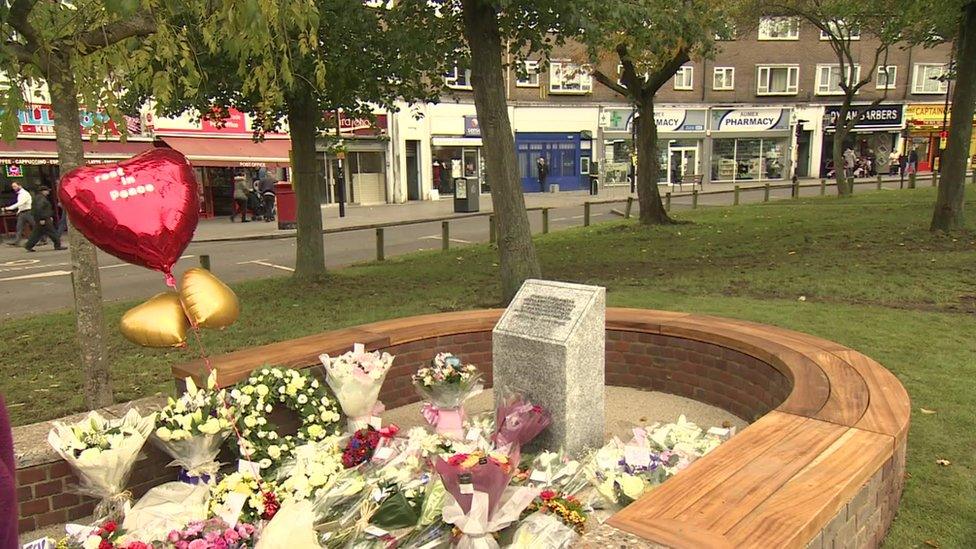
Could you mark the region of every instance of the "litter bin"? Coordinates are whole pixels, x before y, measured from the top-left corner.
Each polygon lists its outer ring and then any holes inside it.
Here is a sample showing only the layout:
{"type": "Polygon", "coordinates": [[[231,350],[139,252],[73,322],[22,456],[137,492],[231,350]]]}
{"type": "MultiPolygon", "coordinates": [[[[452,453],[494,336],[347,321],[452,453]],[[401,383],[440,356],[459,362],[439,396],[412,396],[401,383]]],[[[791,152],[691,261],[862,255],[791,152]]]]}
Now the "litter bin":
{"type": "Polygon", "coordinates": [[[454,181],[455,185],[454,196],[454,212],[459,213],[480,212],[480,193],[479,182],[477,178],[456,178],[454,181]]]}
{"type": "Polygon", "coordinates": [[[297,211],[295,193],[291,183],[287,181],[280,181],[275,184],[277,219],[279,229],[296,229],[297,211]]]}

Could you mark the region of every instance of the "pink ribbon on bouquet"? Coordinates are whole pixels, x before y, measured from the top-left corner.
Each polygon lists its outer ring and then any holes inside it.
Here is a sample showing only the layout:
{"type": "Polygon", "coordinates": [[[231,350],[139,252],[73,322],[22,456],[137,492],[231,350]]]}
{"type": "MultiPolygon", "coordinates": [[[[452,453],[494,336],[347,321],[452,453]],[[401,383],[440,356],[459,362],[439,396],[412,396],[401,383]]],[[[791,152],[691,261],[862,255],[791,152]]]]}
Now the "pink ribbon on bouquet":
{"type": "Polygon", "coordinates": [[[425,403],[421,410],[421,412],[426,421],[434,428],[436,433],[453,438],[459,439],[463,437],[463,421],[465,417],[465,413],[463,407],[448,409],[442,409],[430,403],[425,403]]]}

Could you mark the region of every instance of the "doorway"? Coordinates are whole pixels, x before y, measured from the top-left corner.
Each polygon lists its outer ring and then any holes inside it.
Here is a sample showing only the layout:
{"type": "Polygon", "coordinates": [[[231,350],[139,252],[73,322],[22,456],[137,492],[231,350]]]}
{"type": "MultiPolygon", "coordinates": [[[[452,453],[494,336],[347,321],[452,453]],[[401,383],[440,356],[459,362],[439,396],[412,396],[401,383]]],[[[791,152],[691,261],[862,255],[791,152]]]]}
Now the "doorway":
{"type": "Polygon", "coordinates": [[[698,172],[697,158],[698,154],[697,147],[670,147],[670,154],[671,156],[669,164],[669,180],[673,183],[678,183],[686,175],[696,175],[698,172]]]}
{"type": "Polygon", "coordinates": [[[795,175],[800,178],[808,177],[810,172],[809,168],[810,160],[810,155],[811,131],[800,131],[797,136],[797,161],[795,175]]]}
{"type": "Polygon", "coordinates": [[[419,156],[419,140],[408,140],[405,142],[406,148],[406,175],[408,200],[421,200],[422,198],[420,180],[421,182],[420,169],[421,164],[419,156]]]}

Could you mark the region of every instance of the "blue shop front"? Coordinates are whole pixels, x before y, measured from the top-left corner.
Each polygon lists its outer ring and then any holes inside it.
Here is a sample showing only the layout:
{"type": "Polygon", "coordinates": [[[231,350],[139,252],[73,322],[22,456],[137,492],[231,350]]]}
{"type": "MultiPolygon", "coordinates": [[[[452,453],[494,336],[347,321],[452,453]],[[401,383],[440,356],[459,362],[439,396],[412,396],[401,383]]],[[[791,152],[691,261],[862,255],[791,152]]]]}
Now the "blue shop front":
{"type": "Polygon", "coordinates": [[[567,133],[559,132],[516,132],[515,141],[522,186],[524,192],[547,192],[550,185],[557,185],[560,191],[589,189],[589,182],[592,154],[592,137],[589,131],[567,133]],[[540,183],[538,175],[538,158],[544,158],[548,166],[548,173],[544,187],[540,183]]]}

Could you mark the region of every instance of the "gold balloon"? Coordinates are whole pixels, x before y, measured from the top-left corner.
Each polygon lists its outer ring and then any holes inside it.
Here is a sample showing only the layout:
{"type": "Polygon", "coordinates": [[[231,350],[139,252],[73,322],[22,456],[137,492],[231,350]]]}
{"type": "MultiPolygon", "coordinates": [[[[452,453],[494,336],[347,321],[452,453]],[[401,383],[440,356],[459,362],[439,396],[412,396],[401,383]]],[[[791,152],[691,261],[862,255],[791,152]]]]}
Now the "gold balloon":
{"type": "Polygon", "coordinates": [[[164,292],[154,296],[144,303],[132,308],[123,315],[120,324],[121,333],[130,341],[144,347],[176,347],[181,346],[185,343],[189,322],[183,310],[179,295],[175,292],[164,292]]]}
{"type": "Polygon", "coordinates": [[[222,329],[234,323],[239,315],[239,302],[237,296],[232,290],[209,271],[201,268],[191,268],[183,274],[180,287],[180,295],[186,315],[194,325],[204,328],[213,328],[222,329]]]}

